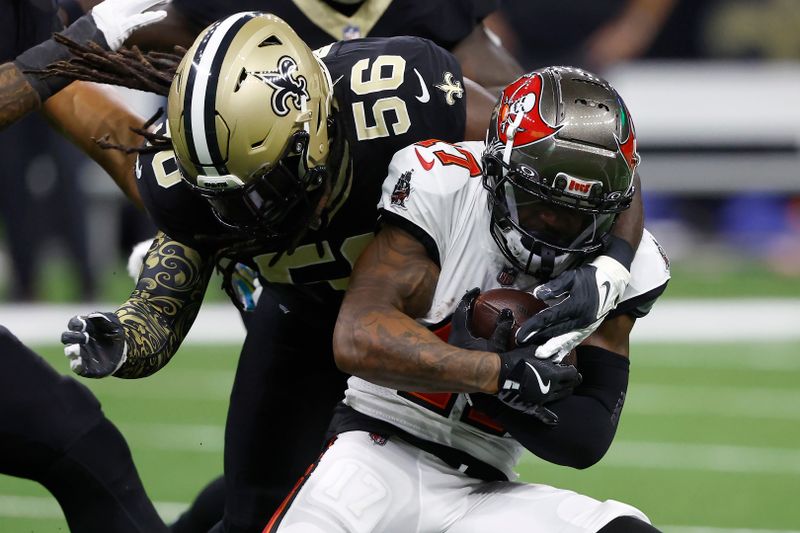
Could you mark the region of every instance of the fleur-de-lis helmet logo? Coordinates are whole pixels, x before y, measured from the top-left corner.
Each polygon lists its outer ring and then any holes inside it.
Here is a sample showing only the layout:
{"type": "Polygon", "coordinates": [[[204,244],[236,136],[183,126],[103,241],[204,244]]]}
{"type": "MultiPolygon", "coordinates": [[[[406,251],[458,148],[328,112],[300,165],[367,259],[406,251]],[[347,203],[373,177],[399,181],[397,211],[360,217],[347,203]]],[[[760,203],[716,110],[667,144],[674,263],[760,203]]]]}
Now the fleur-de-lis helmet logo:
{"type": "Polygon", "coordinates": [[[248,72],[248,73],[274,89],[271,99],[271,107],[277,116],[285,116],[290,112],[289,102],[299,111],[302,110],[304,100],[309,100],[306,77],[297,74],[298,68],[296,61],[290,56],[282,56],[278,61],[277,68],[273,70],[248,72]]]}

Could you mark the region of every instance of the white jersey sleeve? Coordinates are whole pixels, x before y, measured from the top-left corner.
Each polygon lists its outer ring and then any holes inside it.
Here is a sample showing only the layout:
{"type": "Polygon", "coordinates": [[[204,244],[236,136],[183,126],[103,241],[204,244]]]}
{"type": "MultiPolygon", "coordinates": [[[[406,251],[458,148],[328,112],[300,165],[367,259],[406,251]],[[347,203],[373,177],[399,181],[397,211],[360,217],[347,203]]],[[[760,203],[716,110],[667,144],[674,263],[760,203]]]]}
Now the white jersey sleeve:
{"type": "Polygon", "coordinates": [[[665,251],[650,232],[645,229],[631,266],[631,278],[629,284],[616,308],[611,312],[610,316],[616,316],[622,314],[629,314],[636,318],[640,318],[648,314],[657,299],[664,291],[670,278],[670,263],[665,251]]]}
{"type": "Polygon", "coordinates": [[[463,213],[469,212],[466,204],[474,198],[472,191],[476,180],[480,181],[480,168],[473,152],[468,150],[470,144],[482,145],[482,143],[462,143],[455,145],[439,141],[425,141],[407,147],[396,153],[390,163],[387,177],[383,184],[382,195],[378,205],[381,220],[396,225],[409,232],[423,243],[432,259],[441,265],[441,259],[448,255],[448,245],[452,240],[453,232],[463,225],[463,213]]]}

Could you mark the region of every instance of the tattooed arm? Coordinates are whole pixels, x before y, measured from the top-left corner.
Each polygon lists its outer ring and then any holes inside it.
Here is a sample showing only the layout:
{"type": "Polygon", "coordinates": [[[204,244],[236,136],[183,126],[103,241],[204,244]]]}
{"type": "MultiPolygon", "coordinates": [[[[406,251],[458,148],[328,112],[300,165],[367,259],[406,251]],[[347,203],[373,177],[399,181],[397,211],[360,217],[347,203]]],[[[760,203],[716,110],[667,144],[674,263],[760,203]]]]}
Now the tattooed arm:
{"type": "Polygon", "coordinates": [[[444,342],[413,319],[424,315],[430,307],[439,274],[439,268],[428,256],[422,244],[406,232],[394,226],[385,225],[366,249],[355,265],[334,332],[334,352],[337,364],[342,370],[380,385],[398,389],[421,391],[474,392],[496,393],[500,361],[496,353],[459,349],[444,342]]]}
{"type": "Polygon", "coordinates": [[[191,327],[198,313],[213,267],[213,261],[185,245],[171,239],[159,231],[145,258],[137,284],[127,301],[114,312],[121,323],[127,348],[127,360],[113,375],[125,378],[136,378],[148,376],[167,364],[175,353],[191,327]]]}
{"type": "Polygon", "coordinates": [[[10,62],[0,65],[0,129],[4,128],[27,114],[40,108],[41,104],[39,96],[16,65],[10,62]]]}

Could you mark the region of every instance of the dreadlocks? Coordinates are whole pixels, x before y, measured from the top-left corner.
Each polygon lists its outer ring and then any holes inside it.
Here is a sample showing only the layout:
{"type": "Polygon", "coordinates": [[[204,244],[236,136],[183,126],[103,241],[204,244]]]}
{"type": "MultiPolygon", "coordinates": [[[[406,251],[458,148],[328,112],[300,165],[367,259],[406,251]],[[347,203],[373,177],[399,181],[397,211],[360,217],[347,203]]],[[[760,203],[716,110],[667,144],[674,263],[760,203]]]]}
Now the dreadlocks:
{"type": "Polygon", "coordinates": [[[163,108],[159,108],[153,116],[149,119],[141,127],[130,127],[130,130],[144,138],[148,144],[141,146],[130,146],[109,142],[110,137],[109,133],[98,139],[92,138],[97,145],[104,149],[113,149],[121,151],[127,154],[135,153],[142,154],[155,153],[163,150],[172,148],[172,141],[170,137],[156,132],[149,131],[149,129],[163,114],[163,108]]]}
{"type": "Polygon", "coordinates": [[[54,34],[54,40],[68,49],[73,56],[70,60],[56,62],[35,73],[42,77],[58,76],[72,79],[120,86],[144,91],[166,96],[178,65],[186,51],[184,48],[175,46],[174,53],[149,52],[144,54],[135,46],[129,49],[124,47],[115,52],[105,50],[99,45],[91,41],[84,46],[60,34],[54,34]]]}
{"type": "MultiPolygon", "coordinates": [[[[91,41],[84,46],[60,34],[54,34],[54,40],[68,49],[73,57],[71,59],[52,63],[42,70],[32,72],[43,78],[54,76],[119,86],[153,93],[163,96],[167,95],[177,67],[187,50],[176,45],[174,53],[149,52],[144,54],[135,46],[129,49],[124,47],[115,52],[106,50],[99,45],[91,41]]],[[[149,131],[149,128],[163,115],[163,109],[159,109],[142,127],[129,129],[147,139],[148,144],[140,147],[127,146],[109,142],[109,134],[94,140],[102,149],[115,149],[128,153],[153,153],[172,147],[171,139],[165,135],[149,131]]]]}

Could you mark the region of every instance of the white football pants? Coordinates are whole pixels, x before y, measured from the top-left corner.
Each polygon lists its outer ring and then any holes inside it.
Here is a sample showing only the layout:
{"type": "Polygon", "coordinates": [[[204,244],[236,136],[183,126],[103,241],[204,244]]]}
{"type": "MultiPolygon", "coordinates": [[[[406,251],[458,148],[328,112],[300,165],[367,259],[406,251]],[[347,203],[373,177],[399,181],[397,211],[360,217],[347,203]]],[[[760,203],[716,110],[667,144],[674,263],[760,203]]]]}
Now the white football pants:
{"type": "Polygon", "coordinates": [[[595,532],[617,516],[634,516],[650,523],[646,516],[636,508],[613,500],[601,501],[570,491],[544,485],[509,482],[486,482],[466,476],[433,456],[395,437],[382,444],[374,442],[367,432],[355,431],[341,434],[321,458],[314,471],[301,487],[276,529],[267,529],[284,533],[364,533],[373,532],[396,533],[465,533],[510,531],[536,533],[564,533],[595,532]]]}

